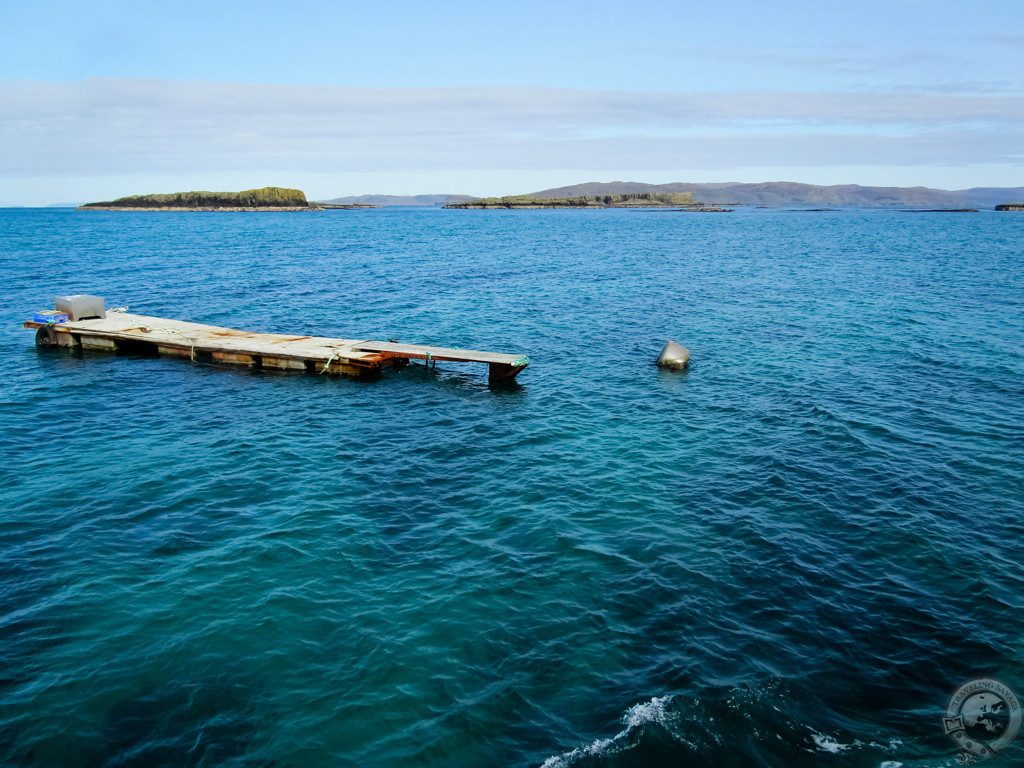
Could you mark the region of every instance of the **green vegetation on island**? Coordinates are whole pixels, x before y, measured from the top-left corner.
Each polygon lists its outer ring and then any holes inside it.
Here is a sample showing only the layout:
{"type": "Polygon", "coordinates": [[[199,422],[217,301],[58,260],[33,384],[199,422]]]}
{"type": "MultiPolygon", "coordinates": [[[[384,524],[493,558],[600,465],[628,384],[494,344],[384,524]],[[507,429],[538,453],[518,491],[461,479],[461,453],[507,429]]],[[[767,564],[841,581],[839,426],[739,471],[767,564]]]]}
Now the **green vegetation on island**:
{"type": "Polygon", "coordinates": [[[137,209],[144,210],[319,210],[322,206],[309,203],[302,190],[277,187],[265,187],[237,192],[219,192],[197,191],[162,194],[133,195],[106,202],[89,203],[80,207],[84,209],[121,210],[137,209]]]}
{"type": "Polygon", "coordinates": [[[692,192],[662,193],[640,192],[636,193],[593,195],[584,195],[572,197],[540,197],[529,195],[523,195],[494,198],[483,198],[461,202],[448,203],[443,207],[465,209],[536,208],[630,208],[653,207],[701,207],[702,204],[694,202],[692,192]]]}

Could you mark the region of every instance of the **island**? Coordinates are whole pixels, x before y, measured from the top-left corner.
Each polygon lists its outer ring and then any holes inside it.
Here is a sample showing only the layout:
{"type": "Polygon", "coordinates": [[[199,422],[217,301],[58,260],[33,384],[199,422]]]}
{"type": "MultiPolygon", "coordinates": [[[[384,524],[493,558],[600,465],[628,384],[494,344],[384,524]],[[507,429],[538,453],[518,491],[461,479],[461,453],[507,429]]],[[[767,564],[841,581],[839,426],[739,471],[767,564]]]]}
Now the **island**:
{"type": "Polygon", "coordinates": [[[713,212],[727,212],[728,209],[710,206],[694,201],[692,193],[688,192],[660,193],[642,192],[634,193],[595,195],[584,195],[572,197],[542,197],[523,195],[495,198],[483,198],[447,203],[442,207],[452,209],[530,209],[553,208],[671,208],[682,211],[713,212]]]}
{"type": "MultiPolygon", "coordinates": [[[[921,187],[873,187],[850,184],[823,186],[791,182],[741,183],[737,182],[711,183],[676,182],[663,184],[623,181],[589,182],[519,194],[515,198],[530,198],[548,201],[584,198],[601,198],[648,193],[655,195],[674,193],[691,193],[694,200],[705,201],[706,205],[722,207],[745,206],[780,208],[925,208],[932,209],[967,208],[988,209],[1007,200],[1024,200],[1024,187],[984,187],[956,190],[944,190],[921,187]]],[[[377,202],[372,200],[345,198],[336,202],[377,202]]],[[[476,202],[469,199],[443,200],[447,203],[476,202]]],[[[492,207],[507,207],[503,204],[494,205],[499,199],[488,199],[492,207]]]]}
{"type": "Polygon", "coordinates": [[[1024,211],[1024,202],[1019,202],[1017,203],[1008,203],[996,205],[995,208],[996,211],[1024,211]]]}
{"type": "Polygon", "coordinates": [[[340,205],[307,201],[305,194],[302,190],[276,187],[266,187],[236,192],[217,192],[197,191],[160,194],[133,195],[116,199],[112,201],[89,203],[79,206],[79,210],[130,211],[262,211],[268,212],[283,211],[317,211],[329,209],[371,208],[376,206],[361,204],[340,205]]]}

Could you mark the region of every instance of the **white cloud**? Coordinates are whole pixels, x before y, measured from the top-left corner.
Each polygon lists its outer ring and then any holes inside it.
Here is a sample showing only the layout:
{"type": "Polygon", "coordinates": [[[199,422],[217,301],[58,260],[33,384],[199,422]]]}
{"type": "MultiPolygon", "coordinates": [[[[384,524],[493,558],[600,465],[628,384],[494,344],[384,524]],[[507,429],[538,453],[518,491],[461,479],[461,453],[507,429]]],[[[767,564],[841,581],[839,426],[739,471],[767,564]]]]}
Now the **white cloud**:
{"type": "Polygon", "coordinates": [[[0,83],[0,176],[178,175],[193,172],[373,173],[403,170],[570,169],[723,169],[856,165],[907,166],[994,164],[1020,167],[1024,162],[1024,96],[994,93],[971,95],[928,92],[744,92],[712,93],[601,91],[543,88],[435,88],[409,89],[263,85],[132,80],[89,80],[72,83],[0,83]]]}

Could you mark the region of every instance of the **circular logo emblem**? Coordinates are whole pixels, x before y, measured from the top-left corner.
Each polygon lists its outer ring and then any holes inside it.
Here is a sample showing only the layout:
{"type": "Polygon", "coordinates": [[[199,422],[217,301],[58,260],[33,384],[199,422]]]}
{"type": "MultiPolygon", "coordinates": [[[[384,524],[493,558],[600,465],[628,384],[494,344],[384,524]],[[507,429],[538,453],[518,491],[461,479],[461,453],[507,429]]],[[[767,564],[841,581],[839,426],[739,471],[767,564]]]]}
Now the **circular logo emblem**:
{"type": "Polygon", "coordinates": [[[944,730],[965,752],[984,758],[990,758],[1011,743],[1020,730],[1022,717],[1020,701],[1009,687],[994,679],[985,678],[971,681],[962,685],[955,691],[948,704],[944,719],[944,730]]]}

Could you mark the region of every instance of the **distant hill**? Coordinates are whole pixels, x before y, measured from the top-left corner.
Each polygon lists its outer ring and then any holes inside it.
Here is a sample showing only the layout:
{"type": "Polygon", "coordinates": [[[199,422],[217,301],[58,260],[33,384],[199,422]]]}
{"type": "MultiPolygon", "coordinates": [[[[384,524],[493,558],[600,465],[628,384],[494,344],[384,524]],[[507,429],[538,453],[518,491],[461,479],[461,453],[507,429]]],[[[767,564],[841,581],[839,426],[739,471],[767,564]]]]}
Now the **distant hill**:
{"type": "Polygon", "coordinates": [[[266,187],[258,189],[244,190],[240,192],[216,192],[198,191],[162,194],[133,195],[106,202],[87,203],[80,207],[85,209],[120,210],[306,210],[312,208],[301,190],[276,187],[266,187]]]}
{"type": "Polygon", "coordinates": [[[875,187],[855,185],[822,186],[789,182],[741,183],[687,183],[649,184],[638,182],[591,182],[532,193],[525,197],[562,199],[577,197],[650,193],[654,194],[690,192],[696,200],[709,204],[732,204],[786,207],[795,206],[824,206],[960,208],[965,207],[991,208],[1008,200],[1024,198],[1024,188],[976,188],[952,191],[920,187],[875,187]]]}
{"type": "Polygon", "coordinates": [[[417,206],[421,207],[440,206],[451,203],[460,203],[475,200],[473,196],[450,194],[423,194],[421,195],[364,195],[343,197],[322,201],[329,204],[352,205],[369,205],[385,207],[402,206],[417,206]]]}

